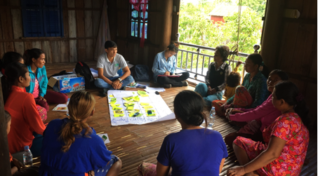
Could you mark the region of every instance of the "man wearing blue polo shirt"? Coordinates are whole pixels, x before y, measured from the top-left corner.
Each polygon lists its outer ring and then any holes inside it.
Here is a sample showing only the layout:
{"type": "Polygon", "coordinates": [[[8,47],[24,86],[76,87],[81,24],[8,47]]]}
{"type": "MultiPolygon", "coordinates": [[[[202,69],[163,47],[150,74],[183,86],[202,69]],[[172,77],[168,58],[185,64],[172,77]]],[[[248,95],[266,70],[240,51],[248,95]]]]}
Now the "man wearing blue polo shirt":
{"type": "Polygon", "coordinates": [[[134,79],[130,75],[131,73],[129,68],[123,56],[119,54],[117,54],[117,46],[115,42],[111,41],[106,41],[105,44],[105,53],[99,56],[97,63],[98,74],[98,78],[95,80],[95,84],[98,88],[102,88],[103,90],[101,94],[105,97],[107,90],[117,90],[121,89],[124,90],[126,85],[127,85],[134,81],[134,79]],[[122,76],[119,76],[117,72],[121,67],[124,73],[122,76]]]}

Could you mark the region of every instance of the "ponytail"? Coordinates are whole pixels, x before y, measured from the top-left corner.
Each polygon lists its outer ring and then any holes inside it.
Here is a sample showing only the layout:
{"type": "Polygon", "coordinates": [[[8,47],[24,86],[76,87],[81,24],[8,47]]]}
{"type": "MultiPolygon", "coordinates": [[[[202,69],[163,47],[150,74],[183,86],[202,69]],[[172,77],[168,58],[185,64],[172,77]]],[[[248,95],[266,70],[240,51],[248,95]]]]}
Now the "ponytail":
{"type": "Polygon", "coordinates": [[[69,113],[70,117],[70,121],[64,125],[61,131],[60,138],[65,144],[62,148],[62,152],[67,152],[70,148],[72,144],[75,140],[75,135],[77,135],[81,133],[84,128],[85,132],[83,136],[87,137],[91,134],[92,130],[86,122],[83,122],[83,120],[90,116],[92,112],[94,109],[95,104],[95,100],[91,93],[84,91],[78,91],[72,95],[69,103],[68,106],[69,113]]]}
{"type": "Polygon", "coordinates": [[[38,59],[40,56],[40,55],[44,53],[41,49],[33,48],[34,49],[30,49],[25,51],[23,56],[25,61],[25,65],[29,66],[30,65],[31,65],[33,61],[32,62],[33,57],[34,59],[38,59]]]}
{"type": "Polygon", "coordinates": [[[23,64],[14,62],[6,66],[5,73],[3,77],[1,79],[3,95],[4,103],[6,102],[12,90],[12,86],[16,84],[19,79],[20,76],[24,78],[26,78],[25,75],[28,71],[27,67],[24,65],[23,64]]]}

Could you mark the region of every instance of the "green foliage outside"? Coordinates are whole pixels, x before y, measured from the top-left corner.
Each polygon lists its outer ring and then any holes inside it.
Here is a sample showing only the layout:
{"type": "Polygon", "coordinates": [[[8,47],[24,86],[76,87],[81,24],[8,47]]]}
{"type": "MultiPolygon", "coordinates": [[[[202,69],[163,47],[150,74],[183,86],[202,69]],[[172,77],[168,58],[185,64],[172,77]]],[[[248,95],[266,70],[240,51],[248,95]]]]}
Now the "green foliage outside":
{"type": "MultiPolygon", "coordinates": [[[[242,5],[248,7],[241,13],[239,41],[238,38],[238,13],[234,13],[230,16],[224,17],[225,24],[221,22],[217,23],[214,23],[209,20],[210,18],[208,15],[219,3],[232,3],[231,0],[216,0],[212,2],[205,0],[200,0],[197,5],[190,3],[184,3],[181,1],[179,20],[179,32],[180,36],[179,41],[181,42],[215,48],[220,45],[228,45],[231,51],[237,46],[237,40],[239,46],[238,51],[244,53],[254,53],[253,45],[260,43],[262,24],[261,16],[263,16],[265,7],[265,1],[261,0],[243,0],[242,5]]],[[[194,72],[197,67],[200,72],[202,67],[207,68],[210,62],[214,62],[212,57],[205,57],[204,62],[201,54],[198,59],[198,54],[193,54],[193,59],[192,66],[194,72]]],[[[190,68],[192,55],[190,52],[188,55],[188,62],[185,61],[186,53],[183,51],[182,64],[182,68],[190,68]]],[[[180,49],[191,51],[197,53],[196,48],[188,47],[180,45],[180,49]]],[[[201,50],[200,53],[212,56],[214,55],[214,51],[208,50],[201,50]]],[[[235,56],[229,59],[245,61],[245,58],[235,56]]],[[[181,51],[178,54],[178,67],[181,67],[181,51]]],[[[242,65],[238,70],[242,70],[242,65]]],[[[235,68],[234,64],[231,68],[235,68]]]]}

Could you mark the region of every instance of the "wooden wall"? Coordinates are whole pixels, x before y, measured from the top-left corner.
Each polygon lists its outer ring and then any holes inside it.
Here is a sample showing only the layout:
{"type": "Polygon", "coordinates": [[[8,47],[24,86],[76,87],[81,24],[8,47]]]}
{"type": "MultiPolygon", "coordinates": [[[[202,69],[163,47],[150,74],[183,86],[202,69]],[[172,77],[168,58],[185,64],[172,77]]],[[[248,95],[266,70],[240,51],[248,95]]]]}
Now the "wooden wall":
{"type": "Polygon", "coordinates": [[[149,10],[148,37],[145,41],[144,47],[142,49],[140,46],[140,39],[130,37],[130,5],[128,0],[122,0],[112,1],[108,0],[108,9],[109,25],[111,33],[111,39],[117,43],[118,47],[118,53],[122,54],[126,60],[134,64],[143,64],[148,65],[151,69],[154,58],[157,53],[162,51],[170,44],[171,40],[176,40],[176,36],[178,29],[178,22],[179,0],[149,0],[149,10]]]}
{"type": "Polygon", "coordinates": [[[62,0],[63,19],[64,31],[64,37],[49,37],[27,38],[23,38],[23,31],[20,0],[0,0],[0,56],[9,51],[15,51],[23,54],[26,49],[37,48],[43,49],[46,54],[47,63],[70,62],[94,60],[94,53],[95,43],[100,21],[101,8],[103,4],[103,0],[62,0]]]}
{"type": "Polygon", "coordinates": [[[267,12],[271,13],[265,16],[265,29],[263,37],[262,50],[262,55],[266,64],[272,69],[277,68],[281,69],[287,72],[294,83],[296,83],[304,95],[307,103],[310,109],[310,115],[312,122],[312,127],[316,129],[317,119],[317,0],[309,0],[305,1],[297,0],[290,0],[286,1],[280,0],[268,0],[267,12]],[[285,9],[295,9],[299,10],[300,16],[298,19],[286,18],[283,13],[285,9]]]}

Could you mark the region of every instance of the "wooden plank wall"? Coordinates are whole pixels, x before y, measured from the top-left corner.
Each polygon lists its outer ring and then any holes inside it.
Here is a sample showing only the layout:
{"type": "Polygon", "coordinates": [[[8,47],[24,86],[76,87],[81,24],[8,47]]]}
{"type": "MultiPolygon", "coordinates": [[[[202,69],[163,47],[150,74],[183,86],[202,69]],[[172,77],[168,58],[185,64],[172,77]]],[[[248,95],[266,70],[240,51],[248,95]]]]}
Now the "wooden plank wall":
{"type": "MultiPolygon", "coordinates": [[[[299,88],[304,95],[308,106],[309,106],[312,129],[316,129],[317,119],[317,0],[300,1],[298,0],[291,0],[286,2],[285,0],[283,9],[298,9],[300,13],[300,17],[297,19],[285,18],[283,16],[281,26],[274,29],[280,31],[280,38],[277,39],[277,43],[278,48],[272,48],[272,51],[277,50],[276,57],[266,58],[271,68],[278,68],[287,72],[292,80],[299,88]]],[[[271,43],[263,43],[263,45],[271,45],[271,43]]],[[[264,35],[266,37],[266,30],[264,35]]],[[[274,1],[276,0],[269,0],[274,1]]]]}
{"type": "Polygon", "coordinates": [[[62,11],[64,31],[64,37],[48,37],[26,38],[23,37],[23,32],[21,8],[20,0],[0,0],[0,56],[9,51],[15,51],[23,54],[26,49],[37,48],[44,50],[48,63],[63,63],[81,61],[87,61],[94,60],[93,51],[94,48],[100,21],[101,8],[104,0],[62,0],[62,11]]]}
{"type": "Polygon", "coordinates": [[[160,1],[152,0],[149,1],[149,8],[148,39],[145,40],[145,43],[143,48],[140,47],[140,40],[136,38],[130,37],[130,5],[128,0],[119,0],[115,1],[108,1],[108,10],[109,23],[111,34],[111,39],[117,43],[118,47],[118,53],[122,54],[126,60],[133,64],[143,64],[148,65],[151,69],[153,62],[154,58],[157,53],[162,51],[169,45],[170,41],[175,39],[176,34],[172,34],[172,32],[176,32],[177,30],[171,27],[179,20],[172,21],[173,13],[177,15],[177,12],[173,12],[173,6],[177,3],[176,11],[179,11],[179,1],[165,0],[160,1]]]}

